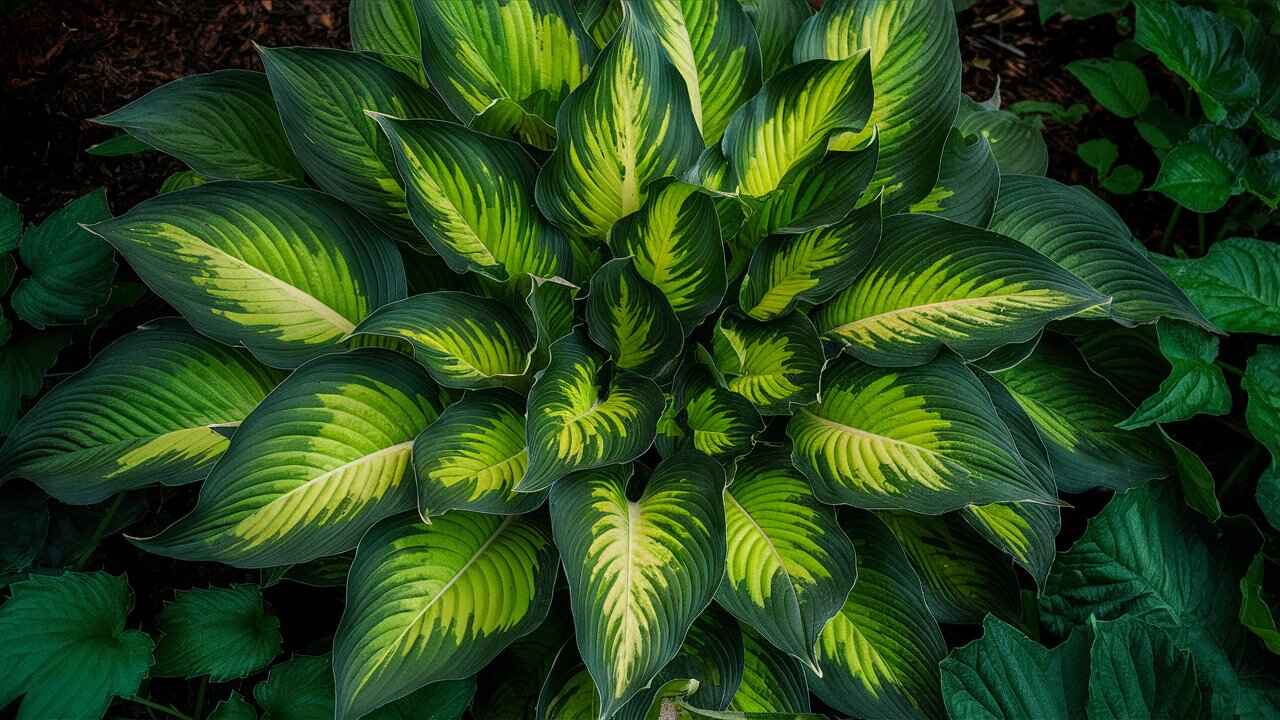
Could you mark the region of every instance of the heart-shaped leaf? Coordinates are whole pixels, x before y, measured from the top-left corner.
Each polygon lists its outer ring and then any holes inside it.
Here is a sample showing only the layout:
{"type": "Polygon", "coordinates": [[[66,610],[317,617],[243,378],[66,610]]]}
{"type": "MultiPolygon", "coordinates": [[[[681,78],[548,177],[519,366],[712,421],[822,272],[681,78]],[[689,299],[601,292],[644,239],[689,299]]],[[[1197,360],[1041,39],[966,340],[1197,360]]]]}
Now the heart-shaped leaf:
{"type": "Polygon", "coordinates": [[[658,378],[669,374],[683,349],[684,335],[680,322],[661,290],[641,277],[631,257],[609,261],[592,276],[586,310],[587,325],[591,338],[609,353],[617,367],[644,376],[658,378]]]}
{"type": "Polygon", "coordinates": [[[817,398],[819,376],[824,362],[824,355],[816,332],[807,318],[798,312],[767,322],[760,322],[746,318],[731,310],[726,310],[717,322],[712,347],[712,354],[716,368],[722,373],[728,389],[748,399],[765,415],[789,414],[795,406],[811,403],[817,398]]]}

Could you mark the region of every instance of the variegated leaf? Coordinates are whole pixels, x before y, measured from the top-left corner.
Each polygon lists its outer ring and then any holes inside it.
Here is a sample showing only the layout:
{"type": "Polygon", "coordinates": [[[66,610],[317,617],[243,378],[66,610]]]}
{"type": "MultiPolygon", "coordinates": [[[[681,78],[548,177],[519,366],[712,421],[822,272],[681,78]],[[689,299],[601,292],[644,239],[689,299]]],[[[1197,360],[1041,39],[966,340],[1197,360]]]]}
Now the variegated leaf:
{"type": "Polygon", "coordinates": [[[713,339],[712,354],[716,368],[723,374],[726,386],[734,392],[748,399],[765,415],[790,414],[794,406],[812,403],[817,397],[819,377],[824,363],[824,354],[816,332],[807,317],[797,312],[771,322],[760,322],[746,318],[731,310],[726,310],[718,321],[713,339]]]}
{"type": "Polygon", "coordinates": [[[348,9],[348,21],[352,46],[355,50],[377,54],[380,60],[426,86],[427,82],[421,59],[421,36],[411,0],[351,0],[348,9]]]}
{"type": "Polygon", "coordinates": [[[1001,176],[988,139],[981,135],[968,135],[958,129],[952,129],[943,152],[938,180],[927,196],[911,205],[911,212],[933,214],[953,221],[984,228],[990,226],[1000,188],[1001,176]]]}
{"type": "Polygon", "coordinates": [[[758,37],[761,52],[764,78],[769,78],[792,64],[792,44],[799,29],[812,14],[812,10],[807,0],[739,0],[751,21],[758,37]]]}
{"type": "Polygon", "coordinates": [[[661,290],[646,280],[637,271],[632,257],[611,260],[592,276],[586,307],[587,326],[592,339],[609,353],[617,367],[648,377],[659,378],[668,375],[677,361],[683,348],[684,335],[680,322],[661,290]]]}
{"type": "Polygon", "coordinates": [[[741,682],[729,706],[729,710],[745,713],[807,713],[811,710],[807,682],[804,670],[800,662],[773,647],[750,628],[744,626],[742,630],[744,651],[744,667],[741,682]]]}
{"type": "Polygon", "coordinates": [[[637,694],[614,717],[618,720],[661,720],[662,707],[697,708],[693,715],[686,713],[691,720],[701,712],[718,713],[727,708],[741,683],[744,666],[744,645],[739,624],[732,616],[713,604],[707,607],[693,622],[678,653],[658,674],[646,689],[637,694]]]}
{"type": "Polygon", "coordinates": [[[764,423],[754,406],[745,398],[723,387],[708,384],[686,394],[682,417],[684,425],[687,429],[688,444],[700,452],[721,460],[729,460],[750,452],[754,445],[756,435],[764,431],[764,423]]]}

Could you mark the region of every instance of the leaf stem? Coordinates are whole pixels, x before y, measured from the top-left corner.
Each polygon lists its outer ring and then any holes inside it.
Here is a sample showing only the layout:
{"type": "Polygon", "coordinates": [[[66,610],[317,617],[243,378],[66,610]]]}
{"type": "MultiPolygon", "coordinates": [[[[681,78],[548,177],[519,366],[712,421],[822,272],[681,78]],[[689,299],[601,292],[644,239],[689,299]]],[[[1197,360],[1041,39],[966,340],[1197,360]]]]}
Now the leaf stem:
{"type": "Polygon", "coordinates": [[[74,569],[81,570],[90,558],[105,534],[109,524],[120,507],[125,494],[123,492],[118,494],[113,502],[109,507],[96,527],[87,547],[77,560],[74,569]]]}
{"type": "Polygon", "coordinates": [[[1176,204],[1166,225],[1161,240],[1161,250],[1167,253],[1171,246],[1171,236],[1183,211],[1183,206],[1176,204]]]}
{"type": "Polygon", "coordinates": [[[133,702],[148,708],[162,712],[178,720],[195,720],[190,716],[170,706],[161,704],[139,696],[135,696],[127,699],[133,702]]]}

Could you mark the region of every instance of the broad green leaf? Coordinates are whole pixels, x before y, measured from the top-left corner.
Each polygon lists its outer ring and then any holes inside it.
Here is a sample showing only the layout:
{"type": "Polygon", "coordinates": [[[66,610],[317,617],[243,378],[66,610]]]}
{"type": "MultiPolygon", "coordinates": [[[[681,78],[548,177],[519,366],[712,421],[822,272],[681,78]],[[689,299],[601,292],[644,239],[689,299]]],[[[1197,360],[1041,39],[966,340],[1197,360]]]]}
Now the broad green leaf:
{"type": "Polygon", "coordinates": [[[620,369],[648,377],[658,378],[668,375],[678,360],[683,347],[684,335],[680,322],[662,290],[646,280],[638,271],[632,258],[624,257],[607,262],[591,278],[585,313],[590,337],[611,355],[613,363],[620,369]]]}
{"type": "Polygon", "coordinates": [[[546,216],[573,234],[592,237],[604,237],[616,221],[644,206],[650,181],[669,175],[680,175],[695,162],[703,144],[680,72],[670,63],[656,35],[628,9],[621,26],[595,62],[586,80],[564,100],[556,116],[557,146],[537,178],[536,195],[538,205],[546,216]]]}
{"type": "Polygon", "coordinates": [[[946,347],[967,360],[979,359],[1002,345],[1027,342],[1049,322],[1106,302],[1106,298],[1037,252],[1000,234],[926,215],[910,214],[885,218],[880,246],[869,266],[855,282],[816,313],[815,322],[823,336],[842,342],[847,352],[864,361],[887,366],[907,366],[925,363],[946,347]]]}
{"type": "Polygon", "coordinates": [[[721,460],[728,460],[747,453],[754,447],[756,436],[765,430],[764,422],[749,400],[718,385],[707,385],[687,394],[683,411],[683,419],[688,429],[689,444],[700,452],[721,460]]]}
{"type": "MultiPolygon", "coordinates": [[[[550,672],[543,682],[533,716],[537,720],[598,720],[601,716],[600,700],[590,675],[571,641],[557,652],[550,672]]],[[[522,720],[528,715],[521,715],[522,720]]]]}
{"type": "Polygon", "coordinates": [[[1264,595],[1264,581],[1267,559],[1264,553],[1258,553],[1253,559],[1246,574],[1239,582],[1241,597],[1239,616],[1240,621],[1251,633],[1260,638],[1272,654],[1280,654],[1280,630],[1264,595]]]}
{"type": "Polygon", "coordinates": [[[35,575],[12,585],[12,595],[0,608],[0,664],[7,669],[0,677],[0,708],[24,696],[16,712],[16,720],[47,720],[51,718],[102,718],[114,696],[127,698],[135,695],[151,664],[152,641],[145,633],[125,627],[133,599],[126,577],[103,573],[67,573],[60,576],[35,575]]]}
{"type": "Polygon", "coordinates": [[[793,50],[796,61],[818,58],[842,59],[866,49],[874,84],[874,106],[866,127],[859,136],[837,138],[834,149],[849,149],[875,131],[880,143],[879,165],[865,198],[882,190],[887,213],[900,212],[927,196],[937,180],[939,161],[956,113],[962,69],[954,11],[948,0],[906,0],[898,3],[862,2],[855,0],[828,0],[800,31],[793,50]]]}
{"type": "Polygon", "coordinates": [[[520,397],[503,390],[469,392],[463,399],[446,407],[440,417],[418,436],[414,443],[413,458],[418,490],[418,509],[423,518],[430,518],[455,509],[500,514],[519,514],[532,511],[545,500],[545,493],[516,493],[514,488],[524,475],[528,460],[525,444],[524,403],[520,397]]]}
{"type": "Polygon", "coordinates": [[[926,602],[932,616],[940,622],[954,624],[977,624],[989,613],[1009,621],[1017,621],[1021,612],[1018,582],[1011,563],[983,541],[958,515],[930,516],[913,513],[887,512],[876,515],[890,530],[921,580],[926,602]]]}
{"type": "Polygon", "coordinates": [[[1214,329],[1182,292],[1149,261],[1123,221],[1112,209],[1085,189],[1038,177],[1005,175],[1003,179],[991,229],[1028,245],[1078,277],[1101,294],[1111,297],[1111,304],[1085,313],[1090,317],[1108,317],[1126,326],[1150,323],[1164,317],[1186,321],[1210,330],[1214,329]]]}
{"type": "Polygon", "coordinates": [[[1160,718],[1184,718],[1201,717],[1201,694],[1197,683],[1195,663],[1187,650],[1177,646],[1165,631],[1131,616],[1110,622],[1090,620],[1093,639],[1090,655],[1087,713],[1090,720],[1120,720],[1143,717],[1160,718]]]}
{"type": "Polygon", "coordinates": [[[626,5],[627,9],[635,13],[637,20],[650,28],[685,81],[693,114],[704,142],[709,145],[719,142],[733,112],[760,88],[762,77],[761,48],[750,19],[738,0],[653,0],[626,5]]]}
{"type": "Polygon", "coordinates": [[[1157,264],[1194,303],[1209,321],[1224,331],[1232,333],[1260,333],[1272,335],[1280,334],[1280,245],[1253,238],[1231,238],[1213,243],[1206,255],[1199,259],[1180,260],[1152,254],[1157,264]]]}
{"type": "Polygon", "coordinates": [[[972,371],[952,355],[944,355],[928,364],[912,368],[880,369],[844,357],[833,362],[824,373],[821,400],[815,405],[798,409],[787,427],[796,466],[811,480],[819,500],[875,509],[898,509],[931,514],[955,510],[970,504],[1015,501],[1056,502],[1053,490],[1032,474],[1018,453],[1014,440],[992,404],[989,395],[972,371]]]}
{"type": "Polygon", "coordinates": [[[222,682],[246,676],[264,667],[279,654],[281,648],[280,619],[265,612],[261,588],[255,585],[234,585],[227,588],[192,589],[178,592],[174,601],[166,604],[156,620],[161,633],[156,649],[155,676],[192,678],[207,675],[212,682],[222,682]]]}
{"type": "Polygon", "coordinates": [[[1043,126],[1038,116],[1021,116],[1012,112],[999,109],[999,95],[998,90],[993,98],[983,103],[979,103],[962,94],[954,127],[967,135],[977,135],[987,140],[1000,172],[1004,175],[1019,174],[1042,176],[1046,173],[1048,165],[1048,148],[1042,132],[1043,126]]]}
{"type": "Polygon", "coordinates": [[[779,651],[758,635],[749,627],[742,627],[742,638],[744,649],[744,667],[740,684],[729,706],[729,710],[747,713],[807,713],[811,710],[806,677],[802,666],[799,661],[779,651]]]}
{"type": "Polygon", "coordinates": [[[716,595],[717,602],[775,646],[817,669],[817,638],[829,620],[838,613],[854,584],[856,563],[852,544],[837,522],[834,509],[818,502],[804,477],[796,470],[784,448],[760,449],[740,462],[732,483],[723,493],[729,551],[726,560],[726,578],[716,595]]]}
{"type": "Polygon", "coordinates": [[[1131,413],[1132,407],[1100,377],[1093,373],[1077,352],[1062,340],[1045,338],[1029,358],[1016,366],[992,375],[1009,393],[1034,424],[1048,453],[1058,487],[1069,492],[1082,492],[1095,486],[1120,490],[1169,475],[1168,456],[1158,434],[1151,428],[1135,431],[1124,431],[1115,427],[1131,413]]]}
{"type": "Polygon", "coordinates": [[[1280,469],[1280,345],[1261,345],[1249,359],[1240,385],[1247,395],[1247,402],[1245,415],[1248,428],[1253,437],[1269,451],[1273,463],[1259,481],[1258,493],[1259,505],[1268,519],[1273,521],[1280,513],[1272,504],[1263,502],[1268,484],[1280,469]]]}
{"type": "Polygon", "coordinates": [[[461,127],[455,123],[430,120],[401,120],[384,115],[374,116],[389,140],[400,177],[406,189],[409,215],[431,249],[440,254],[455,273],[477,272],[498,281],[508,281],[526,272],[541,277],[569,275],[571,258],[568,239],[540,216],[533,197],[538,165],[519,145],[461,127]]]}
{"type": "Polygon", "coordinates": [[[118,218],[95,225],[90,229],[117,249],[153,291],[183,314],[196,330],[228,345],[243,345],[267,365],[289,369],[336,347],[373,309],[406,296],[403,263],[390,237],[334,198],[318,192],[270,184],[227,181],[162,195],[144,202],[118,218]]]}
{"type": "Polygon", "coordinates": [[[983,636],[955,650],[941,663],[942,691],[948,713],[953,720],[1019,720],[1031,716],[1044,720],[1074,720],[1084,717],[1088,699],[1088,678],[1090,639],[1087,631],[1077,630],[1060,646],[1049,649],[1026,637],[1020,630],[993,616],[988,616],[983,623],[983,636]]]}
{"type": "Polygon", "coordinates": [[[1201,458],[1193,451],[1175,440],[1161,428],[1161,435],[1170,452],[1185,502],[1211,522],[1217,522],[1222,515],[1222,510],[1218,500],[1216,484],[1212,474],[1201,458]]]}
{"type": "Polygon", "coordinates": [[[288,660],[273,666],[266,679],[254,686],[253,695],[263,712],[263,720],[334,720],[334,677],[330,655],[321,656],[295,655],[288,660]]]}
{"type": "Polygon", "coordinates": [[[1070,62],[1066,69],[1088,89],[1093,96],[1105,109],[1122,118],[1133,118],[1143,113],[1150,101],[1150,93],[1146,79],[1141,70],[1134,64],[1123,60],[1107,59],[1089,59],[1070,62]]]}
{"type": "Polygon", "coordinates": [[[369,335],[404,339],[412,346],[415,357],[442,386],[467,389],[528,386],[526,376],[537,339],[533,325],[502,301],[454,291],[439,291],[416,295],[378,308],[351,331],[353,335],[369,335]]]}
{"type": "Polygon", "coordinates": [[[80,324],[95,316],[106,303],[111,292],[116,263],[111,247],[79,226],[111,219],[105,191],[100,189],[75,200],[55,212],[39,225],[30,227],[22,238],[18,255],[30,274],[19,281],[9,299],[9,304],[19,319],[40,330],[52,325],[80,324]]]}
{"type": "Polygon", "coordinates": [[[1115,143],[1103,138],[1087,141],[1077,146],[1077,154],[1084,162],[1095,170],[1100,177],[1106,176],[1118,158],[1119,150],[1115,143]]]}
{"type": "Polygon", "coordinates": [[[1173,368],[1155,394],[1145,399],[1130,416],[1118,425],[1121,429],[1133,429],[1157,423],[1167,423],[1185,420],[1200,414],[1225,415],[1230,411],[1232,402],[1230,390],[1222,370],[1215,362],[1218,352],[1218,338],[1193,325],[1177,322],[1162,322],[1157,325],[1160,351],[1173,368]]]}
{"type": "Polygon", "coordinates": [[[662,707],[683,706],[713,713],[726,710],[741,684],[745,661],[744,639],[740,627],[733,617],[715,605],[710,605],[694,620],[678,653],[658,674],[648,688],[635,695],[616,716],[617,720],[662,720],[662,707]]]}
{"type": "Polygon", "coordinates": [[[49,498],[36,487],[23,483],[7,483],[0,490],[0,527],[5,527],[6,531],[0,538],[0,578],[23,572],[30,568],[40,554],[47,539],[51,517],[49,510],[49,498]]]}
{"type": "Polygon", "coordinates": [[[6,197],[0,194],[0,253],[6,253],[17,248],[23,232],[23,220],[18,204],[6,197]]]}
{"type": "Polygon", "coordinates": [[[990,224],[1000,187],[1000,170],[989,140],[980,134],[970,135],[954,128],[948,137],[942,156],[938,180],[927,196],[911,205],[910,212],[933,214],[957,222],[984,228],[990,224]]]}
{"type": "Polygon", "coordinates": [[[438,98],[406,76],[369,55],[325,48],[258,48],[291,148],[308,176],[321,189],[337,197],[406,238],[415,238],[406,209],[405,192],[397,175],[391,147],[368,110],[403,118],[450,118],[438,98]]]}
{"type": "Polygon", "coordinates": [[[1159,351],[1155,324],[1128,328],[1115,324],[1103,324],[1081,321],[1073,328],[1064,323],[1058,328],[1070,338],[1091,369],[1106,380],[1122,395],[1134,405],[1156,392],[1161,381],[1172,368],[1159,351]]]}
{"type": "Polygon", "coordinates": [[[811,403],[817,398],[819,378],[824,362],[824,354],[817,333],[808,319],[798,311],[770,322],[759,322],[744,317],[728,308],[718,319],[712,343],[712,354],[715,367],[723,376],[728,389],[750,400],[763,415],[777,415],[790,414],[794,407],[811,403]]]}
{"type": "Polygon", "coordinates": [[[300,181],[304,174],[286,138],[267,77],[263,73],[230,69],[206,74],[187,76],[161,86],[118,110],[97,118],[94,122],[127,131],[131,137],[178,159],[199,174],[217,179],[300,181]]]}
{"type": "Polygon", "coordinates": [[[192,171],[180,171],[167,177],[160,187],[157,194],[161,194],[169,192],[174,192],[202,185],[209,181],[207,178],[192,171]]]}
{"type": "Polygon", "coordinates": [[[214,707],[209,716],[209,720],[258,720],[257,710],[237,692],[233,690],[228,698],[220,702],[214,707]]]}
{"type": "Polygon", "coordinates": [[[68,331],[47,331],[0,346],[0,429],[0,435],[7,435],[21,416],[24,402],[38,394],[43,386],[45,375],[56,363],[59,353],[71,343],[72,337],[68,331]]]}
{"type": "Polygon", "coordinates": [[[500,135],[513,134],[523,142],[546,148],[555,147],[555,114],[568,94],[584,81],[595,57],[595,46],[568,0],[516,0],[500,3],[438,2],[434,0],[413,0],[422,34],[422,56],[429,79],[461,122],[500,135]]]}
{"type": "Polygon", "coordinates": [[[594,348],[584,332],[578,329],[551,345],[551,362],[534,383],[528,399],[526,442],[529,454],[529,467],[516,489],[524,493],[545,489],[570,472],[632,461],[647,451],[653,442],[664,401],[660,390],[651,380],[635,374],[615,369],[605,353],[594,348]]]}
{"type": "Polygon", "coordinates": [[[587,30],[597,48],[603,48],[613,36],[621,24],[623,16],[623,6],[621,0],[573,0],[583,25],[587,30]]]}
{"type": "Polygon", "coordinates": [[[761,198],[785,185],[793,176],[819,162],[826,152],[828,139],[842,131],[857,132],[868,126],[873,97],[869,52],[860,51],[841,61],[817,60],[801,63],[780,72],[765,83],[761,90],[734,113],[719,146],[709,146],[710,157],[726,161],[727,181],[743,196],[761,198]]]}
{"type": "Polygon", "coordinates": [[[202,480],[227,446],[226,430],[236,428],[277,383],[279,377],[254,362],[246,353],[219,344],[193,332],[181,321],[163,320],[121,338],[104,349],[83,371],[59,384],[17,424],[0,450],[6,477],[26,477],[64,503],[93,504],[119,492],[157,483],[175,485],[202,480]]]}
{"type": "Polygon", "coordinates": [[[335,636],[334,669],[337,679],[337,718],[358,718],[429,683],[465,678],[481,669],[513,640],[532,631],[546,618],[559,562],[549,532],[535,520],[455,511],[433,518],[429,526],[411,512],[381,521],[362,539],[349,577],[345,613],[335,636]]]}
{"type": "Polygon", "coordinates": [[[842,713],[854,716],[893,719],[931,718],[939,720],[944,717],[938,664],[947,653],[943,637],[925,603],[918,580],[907,559],[884,526],[872,514],[859,512],[849,515],[844,524],[857,550],[857,582],[841,610],[822,632],[817,649],[822,676],[808,672],[811,689],[824,702],[842,713]]]}
{"type": "Polygon", "coordinates": [[[110,158],[136,156],[153,151],[151,146],[126,133],[120,133],[109,139],[95,144],[84,150],[87,154],[99,157],[106,157],[110,158]]]}
{"type": "Polygon", "coordinates": [[[759,42],[764,80],[768,79],[792,64],[791,50],[794,39],[800,28],[813,12],[807,0],[739,0],[754,27],[759,42]]]}
{"type": "Polygon", "coordinates": [[[652,184],[648,199],[638,212],[621,219],[613,226],[609,239],[609,246],[615,257],[632,256],[637,272],[647,281],[660,289],[680,320],[686,334],[702,322],[705,317],[719,307],[726,288],[725,264],[720,225],[712,199],[694,186],[683,182],[661,180],[652,184]]]}
{"type": "Polygon", "coordinates": [[[1162,193],[1180,205],[1195,212],[1205,214],[1219,211],[1239,189],[1233,187],[1243,177],[1236,170],[1222,162],[1208,146],[1197,142],[1181,143],[1162,157],[1159,172],[1150,190],[1162,193]]]}
{"type": "Polygon", "coordinates": [[[725,522],[720,494],[725,476],[718,463],[700,454],[684,454],[662,461],[648,479],[638,500],[629,500],[630,468],[618,465],[582,473],[551,488],[550,508],[556,543],[564,557],[579,650],[601,696],[601,717],[608,717],[645,686],[676,655],[690,625],[710,601],[725,572],[725,522]]]}
{"type": "Polygon", "coordinates": [[[296,370],[244,420],[224,455],[204,483],[195,510],[155,537],[133,541],[148,552],[186,560],[214,560],[238,567],[257,568],[303,562],[352,549],[366,529],[384,517],[412,507],[414,491],[410,457],[414,438],[440,414],[437,390],[416,363],[402,355],[373,347],[320,357],[296,370]]]}
{"type": "Polygon", "coordinates": [[[755,250],[740,288],[738,300],[741,311],[755,320],[766,321],[785,316],[800,302],[819,305],[854,281],[871,261],[881,237],[881,207],[879,201],[850,212],[841,222],[796,235],[772,235],[764,239],[755,250]]]}
{"type": "Polygon", "coordinates": [[[358,51],[376,53],[383,62],[426,85],[426,77],[422,66],[421,39],[417,20],[411,0],[352,0],[349,5],[348,18],[352,48],[358,51]]]}

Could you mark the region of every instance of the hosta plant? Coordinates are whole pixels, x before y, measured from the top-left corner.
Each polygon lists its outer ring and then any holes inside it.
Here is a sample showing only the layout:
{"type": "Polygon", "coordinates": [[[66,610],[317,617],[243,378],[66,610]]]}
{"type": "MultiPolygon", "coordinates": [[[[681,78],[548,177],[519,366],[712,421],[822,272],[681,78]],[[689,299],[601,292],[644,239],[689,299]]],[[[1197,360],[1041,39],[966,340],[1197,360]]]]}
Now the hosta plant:
{"type": "MultiPolygon", "coordinates": [[[[1013,170],[961,109],[961,61],[955,16],[948,0],[828,0],[816,14],[800,0],[446,1],[358,0],[351,5],[354,50],[260,47],[263,72],[225,71],[175,81],[98,120],[189,165],[175,189],[87,227],[181,317],[160,318],[104,347],[84,370],[58,384],[16,424],[3,446],[4,477],[28,479],[62,504],[98,504],[139,488],[200,482],[198,502],[170,526],[135,524],[131,542],[155,556],[262,571],[259,583],[183,591],[160,615],[156,642],[126,624],[131,596],[122,576],[79,573],[21,581],[0,611],[0,704],[22,698],[19,717],[102,716],[112,696],[137,697],[144,674],[229,680],[261,671],[280,654],[279,622],[263,609],[262,588],[285,579],[346,586],[344,611],[330,641],[271,667],[267,679],[218,706],[219,717],[274,717],[489,718],[813,717],[936,718],[965,711],[954,670],[983,647],[939,666],[949,649],[940,625],[989,624],[985,641],[1048,654],[1001,623],[1032,627],[1037,593],[1061,636],[1094,637],[1094,653],[1119,653],[1161,629],[1081,610],[1096,577],[1050,575],[1065,493],[1116,490],[1133,505],[1195,493],[1212,498],[1194,458],[1152,423],[1129,422],[1130,400],[1099,375],[1130,328],[1158,323],[1171,334],[1220,332],[1132,239],[1122,219],[1088,191],[1013,170]]],[[[980,664],[975,672],[1004,702],[1022,687],[980,664]]],[[[1160,634],[1160,664],[1187,675],[1185,654],[1160,634]]],[[[1115,510],[1109,523],[1144,522],[1115,510]]]]}

